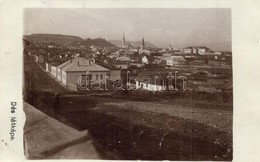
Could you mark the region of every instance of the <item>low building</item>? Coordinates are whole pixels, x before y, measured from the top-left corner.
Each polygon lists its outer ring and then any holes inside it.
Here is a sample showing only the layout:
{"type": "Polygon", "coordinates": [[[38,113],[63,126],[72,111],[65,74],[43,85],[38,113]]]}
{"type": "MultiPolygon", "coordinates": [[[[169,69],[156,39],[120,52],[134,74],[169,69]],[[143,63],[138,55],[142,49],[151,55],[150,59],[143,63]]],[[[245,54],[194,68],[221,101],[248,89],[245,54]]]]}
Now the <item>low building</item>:
{"type": "Polygon", "coordinates": [[[164,56],[160,58],[161,60],[160,64],[167,66],[173,66],[173,60],[171,56],[164,56]]]}
{"type": "Polygon", "coordinates": [[[182,56],[171,56],[171,57],[173,61],[173,65],[181,65],[186,63],[186,59],[182,56]]]}
{"type": "Polygon", "coordinates": [[[213,51],[207,47],[203,46],[190,46],[183,49],[183,51],[184,54],[192,54],[205,55],[207,53],[213,53],[213,51]]]}
{"type": "Polygon", "coordinates": [[[166,90],[166,83],[167,77],[162,72],[154,71],[144,71],[138,74],[136,84],[136,89],[139,89],[151,91],[161,91],[166,90]],[[157,77],[159,78],[156,78],[157,77]]]}
{"type": "Polygon", "coordinates": [[[116,67],[116,68],[121,69],[128,69],[129,65],[130,67],[130,62],[126,61],[121,61],[115,60],[117,61],[113,61],[110,63],[116,67]]]}
{"type": "Polygon", "coordinates": [[[62,69],[66,67],[67,66],[68,66],[74,62],[75,62],[81,59],[82,58],[74,58],[76,59],[72,59],[65,62],[57,66],[56,73],[57,71],[57,78],[61,83],[62,81],[62,69]]]}
{"type": "Polygon", "coordinates": [[[148,58],[145,56],[143,56],[142,59],[142,64],[149,64],[148,58]]]}
{"type": "Polygon", "coordinates": [[[67,86],[69,87],[72,85],[79,85],[79,80],[80,78],[84,78],[87,80],[86,84],[89,84],[94,81],[97,81],[101,83],[105,83],[106,81],[106,77],[109,76],[110,70],[101,66],[96,64],[91,60],[90,60],[83,58],[77,58],[76,60],[72,60],[71,62],[61,69],[62,74],[61,79],[62,83],[67,86]]]}
{"type": "Polygon", "coordinates": [[[142,72],[138,74],[136,82],[136,89],[140,89],[150,91],[156,91],[175,90],[181,90],[184,88],[184,84],[186,84],[184,80],[181,76],[176,76],[176,81],[174,78],[174,72],[172,71],[167,71],[163,70],[159,71],[155,71],[151,70],[152,71],[142,71],[142,72]]]}

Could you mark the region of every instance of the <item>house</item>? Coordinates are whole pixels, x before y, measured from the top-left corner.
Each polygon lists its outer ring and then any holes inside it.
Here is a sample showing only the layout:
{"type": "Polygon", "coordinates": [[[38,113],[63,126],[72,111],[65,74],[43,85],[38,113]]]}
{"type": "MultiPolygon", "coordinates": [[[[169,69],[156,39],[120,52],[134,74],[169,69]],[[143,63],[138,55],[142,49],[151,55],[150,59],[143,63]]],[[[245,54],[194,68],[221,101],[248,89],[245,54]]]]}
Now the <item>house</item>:
{"type": "Polygon", "coordinates": [[[207,53],[213,53],[213,50],[209,49],[208,47],[202,46],[197,46],[199,56],[200,55],[205,55],[207,53]]]}
{"type": "Polygon", "coordinates": [[[207,53],[212,53],[213,51],[207,47],[203,46],[190,46],[183,49],[183,51],[184,54],[192,54],[205,55],[207,53]]]}
{"type": "Polygon", "coordinates": [[[57,76],[58,81],[62,82],[62,69],[66,67],[68,65],[69,65],[74,62],[78,60],[80,60],[80,58],[74,58],[76,59],[72,59],[65,62],[61,64],[56,67],[57,69],[56,68],[57,76]]]}
{"type": "Polygon", "coordinates": [[[111,71],[110,69],[110,74],[108,75],[114,79],[115,78],[121,78],[121,70],[113,69],[111,71]]]}
{"type": "Polygon", "coordinates": [[[82,78],[86,78],[87,82],[84,84],[89,84],[93,82],[94,81],[98,81],[101,83],[105,83],[106,81],[106,76],[110,76],[109,75],[110,70],[101,66],[96,64],[93,60],[91,60],[84,58],[78,58],[76,59],[71,61],[62,68],[61,69],[61,80],[63,84],[69,87],[75,87],[75,85],[79,86],[79,79],[82,78]]]}
{"type": "Polygon", "coordinates": [[[156,91],[175,90],[181,90],[183,87],[184,89],[184,80],[180,78],[182,77],[176,76],[175,77],[177,78],[174,78],[174,73],[176,72],[163,70],[157,71],[152,70],[150,71],[143,71],[138,74],[136,81],[136,85],[135,85],[137,89],[141,89],[151,91],[156,91]]]}
{"type": "Polygon", "coordinates": [[[173,60],[171,56],[163,56],[160,58],[161,60],[160,64],[167,66],[173,66],[173,60]]]}
{"type": "Polygon", "coordinates": [[[142,64],[149,64],[148,58],[145,56],[143,56],[142,59],[142,64]]]}
{"type": "Polygon", "coordinates": [[[110,70],[110,74],[109,76],[113,78],[117,77],[121,77],[121,70],[111,63],[113,60],[108,57],[102,57],[95,61],[95,63],[110,70]]]}
{"type": "Polygon", "coordinates": [[[113,60],[112,62],[111,60],[111,64],[115,66],[116,68],[121,69],[126,69],[130,66],[130,62],[126,61],[113,60]]]}
{"type": "Polygon", "coordinates": [[[192,47],[185,47],[187,48],[183,49],[183,53],[186,54],[192,54],[193,52],[192,47]]]}
{"type": "Polygon", "coordinates": [[[144,71],[140,73],[139,73],[137,77],[136,85],[136,89],[141,89],[151,91],[161,91],[166,90],[166,84],[167,76],[163,73],[159,71],[144,71]],[[156,78],[157,76],[158,78],[158,79],[156,78]],[[160,76],[160,80],[159,78],[160,76]]]}
{"type": "Polygon", "coordinates": [[[171,56],[171,57],[173,61],[173,65],[178,65],[185,64],[186,63],[186,59],[182,56],[171,56]]]}
{"type": "Polygon", "coordinates": [[[145,65],[149,64],[148,56],[144,55],[143,56],[141,55],[132,55],[131,58],[131,64],[129,65],[136,67],[141,67],[145,65]]]}

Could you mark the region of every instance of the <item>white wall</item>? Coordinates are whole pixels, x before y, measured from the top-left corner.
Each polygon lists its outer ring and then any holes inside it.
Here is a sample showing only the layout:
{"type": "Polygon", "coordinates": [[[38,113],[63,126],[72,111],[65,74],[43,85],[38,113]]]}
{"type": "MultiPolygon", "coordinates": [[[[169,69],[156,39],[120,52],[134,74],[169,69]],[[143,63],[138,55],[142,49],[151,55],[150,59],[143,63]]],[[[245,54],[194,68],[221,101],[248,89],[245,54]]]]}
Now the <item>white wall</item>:
{"type": "Polygon", "coordinates": [[[62,71],[62,73],[61,82],[65,85],[67,85],[67,73],[64,71],[62,71]]]}
{"type": "Polygon", "coordinates": [[[62,72],[60,68],[57,68],[57,78],[60,82],[62,79],[62,72]]]}
{"type": "Polygon", "coordinates": [[[51,66],[51,73],[56,79],[57,75],[56,77],[57,73],[56,70],[56,66],[51,66]]]}

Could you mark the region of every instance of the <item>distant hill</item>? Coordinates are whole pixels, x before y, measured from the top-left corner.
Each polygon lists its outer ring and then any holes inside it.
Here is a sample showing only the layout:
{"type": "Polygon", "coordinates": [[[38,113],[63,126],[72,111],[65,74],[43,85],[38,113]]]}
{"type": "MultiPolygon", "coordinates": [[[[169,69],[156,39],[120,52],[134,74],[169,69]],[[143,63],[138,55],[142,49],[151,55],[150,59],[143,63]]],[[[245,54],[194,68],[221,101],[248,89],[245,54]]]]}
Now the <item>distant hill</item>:
{"type": "MultiPolygon", "coordinates": [[[[137,47],[141,47],[142,42],[140,41],[126,41],[126,45],[131,44],[132,46],[136,48],[137,47]]],[[[110,40],[108,41],[118,47],[122,47],[122,41],[120,40],[110,40]]],[[[145,42],[146,47],[151,48],[158,48],[156,46],[149,42],[145,42]]]]}
{"type": "Polygon", "coordinates": [[[31,35],[25,35],[24,38],[29,41],[47,41],[55,43],[60,43],[62,44],[70,42],[82,42],[83,40],[82,38],[75,36],[64,35],[56,34],[33,34],[31,35]]]}
{"type": "Polygon", "coordinates": [[[206,45],[210,48],[215,51],[225,51],[232,52],[232,46],[231,42],[215,42],[213,43],[207,43],[206,45]]]}
{"type": "Polygon", "coordinates": [[[85,40],[77,36],[64,35],[56,34],[33,34],[31,35],[24,35],[24,39],[30,42],[39,41],[43,41],[50,42],[55,44],[68,45],[84,45],[87,47],[93,45],[101,47],[114,47],[116,46],[108,42],[104,39],[100,38],[90,39],[91,38],[85,39],[85,40]]]}

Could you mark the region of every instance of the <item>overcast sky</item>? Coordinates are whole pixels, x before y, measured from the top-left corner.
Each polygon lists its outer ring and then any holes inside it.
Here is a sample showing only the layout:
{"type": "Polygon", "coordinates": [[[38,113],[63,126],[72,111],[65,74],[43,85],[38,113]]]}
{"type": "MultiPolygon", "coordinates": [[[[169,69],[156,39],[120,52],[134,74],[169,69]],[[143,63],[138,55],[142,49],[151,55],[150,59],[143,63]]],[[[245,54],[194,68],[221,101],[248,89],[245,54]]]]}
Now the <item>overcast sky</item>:
{"type": "Polygon", "coordinates": [[[25,9],[24,14],[24,34],[37,34],[41,33],[50,34],[63,34],[79,36],[83,38],[94,38],[101,37],[110,40],[122,40],[122,34],[124,31],[126,40],[135,41],[140,41],[143,35],[145,40],[150,42],[159,47],[167,47],[170,43],[175,46],[188,45],[186,44],[194,45],[198,43],[208,43],[217,42],[224,43],[228,42],[231,43],[231,9],[140,9],[25,9]]]}

